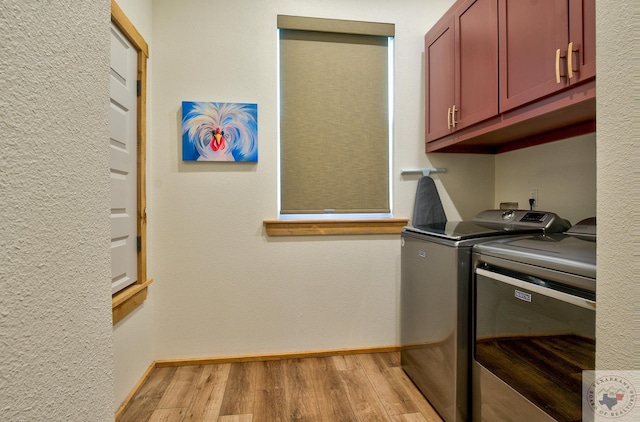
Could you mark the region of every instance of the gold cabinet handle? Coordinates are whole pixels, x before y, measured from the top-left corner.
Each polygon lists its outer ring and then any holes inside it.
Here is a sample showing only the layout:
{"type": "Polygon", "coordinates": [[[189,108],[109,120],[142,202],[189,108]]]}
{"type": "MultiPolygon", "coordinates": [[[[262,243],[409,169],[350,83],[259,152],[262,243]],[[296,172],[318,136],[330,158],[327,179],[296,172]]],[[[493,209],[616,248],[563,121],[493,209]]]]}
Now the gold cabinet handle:
{"type": "Polygon", "coordinates": [[[448,108],[447,115],[447,125],[448,129],[451,129],[451,108],[448,108]]]}
{"type": "Polygon", "coordinates": [[[451,114],[452,126],[454,129],[456,126],[455,114],[456,110],[456,106],[454,104],[451,110],[451,114]]]}
{"type": "Polygon", "coordinates": [[[559,49],[557,49],[556,52],[556,83],[559,84],[560,82],[560,78],[561,78],[565,75],[560,75],[560,60],[561,58],[565,58],[567,56],[563,56],[559,49]]]}
{"type": "Polygon", "coordinates": [[[568,46],[567,55],[567,57],[568,79],[572,79],[574,75],[574,72],[578,73],[578,71],[579,70],[573,69],[573,53],[579,51],[573,49],[573,42],[570,42],[568,46]]]}
{"type": "Polygon", "coordinates": [[[560,49],[558,49],[556,50],[555,61],[555,65],[556,83],[558,84],[561,82],[560,77],[560,53],[561,55],[560,49]]]}

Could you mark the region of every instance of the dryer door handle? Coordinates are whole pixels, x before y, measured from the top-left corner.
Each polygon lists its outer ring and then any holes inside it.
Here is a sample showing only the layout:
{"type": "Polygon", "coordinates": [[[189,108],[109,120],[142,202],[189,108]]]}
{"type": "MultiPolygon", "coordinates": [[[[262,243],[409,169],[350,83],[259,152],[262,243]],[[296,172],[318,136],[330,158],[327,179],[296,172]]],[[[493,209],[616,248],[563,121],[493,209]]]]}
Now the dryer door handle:
{"type": "Polygon", "coordinates": [[[595,311],[596,307],[596,302],[583,298],[545,287],[524,281],[498,273],[481,268],[476,268],[476,274],[519,288],[524,289],[555,299],[587,309],[595,311]]]}

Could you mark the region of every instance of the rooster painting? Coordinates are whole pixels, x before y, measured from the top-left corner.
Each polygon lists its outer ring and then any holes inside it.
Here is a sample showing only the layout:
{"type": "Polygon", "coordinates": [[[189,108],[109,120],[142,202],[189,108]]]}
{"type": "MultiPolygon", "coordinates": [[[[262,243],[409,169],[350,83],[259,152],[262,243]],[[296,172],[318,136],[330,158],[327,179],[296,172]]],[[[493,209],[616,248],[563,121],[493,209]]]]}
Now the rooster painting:
{"type": "Polygon", "coordinates": [[[182,111],[183,160],[214,161],[243,161],[256,162],[258,150],[257,143],[257,104],[200,102],[182,102],[182,111]]]}

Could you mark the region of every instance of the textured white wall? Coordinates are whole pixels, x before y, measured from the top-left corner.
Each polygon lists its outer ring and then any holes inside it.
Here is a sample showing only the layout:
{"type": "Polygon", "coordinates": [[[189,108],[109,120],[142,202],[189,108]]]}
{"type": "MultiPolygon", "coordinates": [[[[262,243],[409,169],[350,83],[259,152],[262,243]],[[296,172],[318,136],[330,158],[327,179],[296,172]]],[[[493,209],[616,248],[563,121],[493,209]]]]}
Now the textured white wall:
{"type": "MultiPolygon", "coordinates": [[[[153,317],[152,312],[154,293],[153,286],[148,291],[147,301],[126,317],[113,326],[114,360],[114,403],[117,409],[150,365],[154,360],[152,335],[153,317]]],[[[152,25],[152,0],[117,0],[118,4],[122,10],[148,44],[150,57],[147,62],[147,79],[148,87],[151,87],[153,60],[152,25]]],[[[149,154],[153,147],[153,139],[150,129],[147,133],[147,150],[149,154]]],[[[151,114],[148,109],[147,118],[147,127],[151,129],[151,114]]],[[[147,93],[147,103],[151,104],[152,92],[148,88],[147,93]]],[[[147,206],[152,209],[152,198],[148,194],[147,201],[147,206]]],[[[150,246],[154,243],[149,235],[147,239],[150,246]]],[[[147,162],[147,172],[153,163],[147,162]]]]}
{"type": "Polygon", "coordinates": [[[596,134],[586,135],[551,143],[509,152],[495,156],[496,177],[495,184],[495,200],[494,207],[499,207],[500,202],[518,202],[521,209],[528,209],[529,189],[538,189],[538,206],[534,209],[554,212],[574,224],[585,218],[596,216],[596,134]]]}
{"type": "Polygon", "coordinates": [[[70,3],[58,0],[44,2],[8,0],[0,5],[0,178],[0,341],[0,421],[105,421],[113,419],[113,396],[109,242],[109,212],[110,200],[108,168],[109,116],[108,112],[109,94],[109,5],[108,1],[70,3]]]}
{"type": "Polygon", "coordinates": [[[638,74],[637,57],[638,41],[632,37],[637,34],[639,3],[633,0],[597,0],[597,75],[598,80],[597,117],[598,127],[597,131],[598,245],[598,267],[596,368],[603,370],[626,369],[640,369],[640,354],[638,348],[640,328],[640,297],[638,293],[639,272],[638,267],[638,142],[637,82],[638,74]]]}
{"type": "MultiPolygon", "coordinates": [[[[256,354],[391,345],[397,344],[400,236],[364,236],[267,238],[263,231],[262,220],[276,218],[277,198],[277,45],[276,14],[283,14],[396,23],[396,93],[394,197],[395,215],[411,216],[417,177],[401,178],[400,169],[428,165],[423,152],[423,120],[420,114],[424,104],[422,64],[423,36],[453,1],[425,2],[421,0],[394,2],[365,0],[309,2],[286,0],[240,2],[221,0],[207,2],[162,0],[153,2],[153,140],[150,182],[153,205],[148,218],[153,240],[149,273],[155,280],[153,309],[157,358],[170,358],[256,354]],[[248,102],[258,103],[259,137],[259,163],[183,163],[181,159],[180,108],[182,100],[248,102]]],[[[330,134],[325,137],[336,142],[348,142],[330,134]]]]}

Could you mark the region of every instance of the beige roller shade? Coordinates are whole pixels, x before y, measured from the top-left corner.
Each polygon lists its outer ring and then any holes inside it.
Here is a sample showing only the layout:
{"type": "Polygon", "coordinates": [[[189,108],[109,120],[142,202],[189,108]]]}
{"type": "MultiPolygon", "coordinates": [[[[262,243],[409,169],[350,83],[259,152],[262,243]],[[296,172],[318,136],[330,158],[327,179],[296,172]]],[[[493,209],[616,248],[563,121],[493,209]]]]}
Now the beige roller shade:
{"type": "MultiPolygon", "coordinates": [[[[389,126],[388,81],[388,36],[299,30],[300,29],[280,29],[281,148],[281,214],[327,213],[390,213],[389,196],[389,126]]],[[[319,29],[323,20],[313,19],[313,29],[319,29]]],[[[355,22],[359,26],[355,32],[362,32],[363,22],[355,22]]]]}

